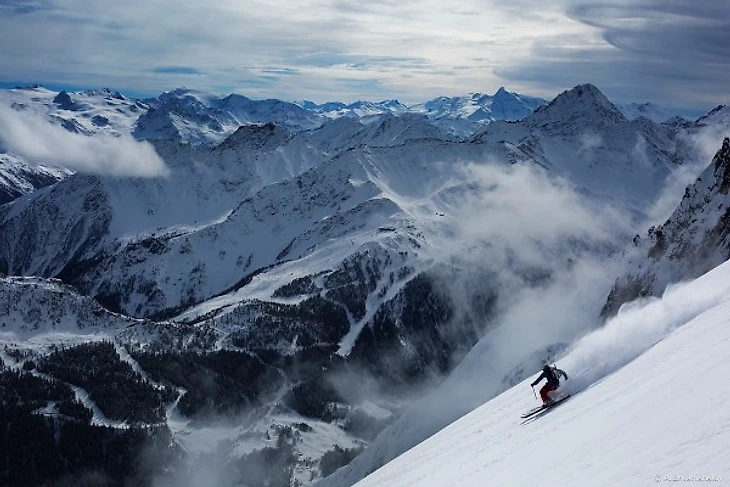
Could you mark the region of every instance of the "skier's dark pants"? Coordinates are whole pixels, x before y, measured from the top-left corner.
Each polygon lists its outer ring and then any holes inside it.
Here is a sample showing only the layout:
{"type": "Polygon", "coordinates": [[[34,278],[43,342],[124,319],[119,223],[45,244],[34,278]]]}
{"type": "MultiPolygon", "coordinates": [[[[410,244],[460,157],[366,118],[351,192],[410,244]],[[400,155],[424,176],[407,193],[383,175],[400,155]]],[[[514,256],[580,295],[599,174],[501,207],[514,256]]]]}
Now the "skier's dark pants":
{"type": "Polygon", "coordinates": [[[557,389],[558,387],[554,385],[549,384],[545,384],[540,390],[540,396],[544,404],[548,402],[548,393],[557,389]]]}

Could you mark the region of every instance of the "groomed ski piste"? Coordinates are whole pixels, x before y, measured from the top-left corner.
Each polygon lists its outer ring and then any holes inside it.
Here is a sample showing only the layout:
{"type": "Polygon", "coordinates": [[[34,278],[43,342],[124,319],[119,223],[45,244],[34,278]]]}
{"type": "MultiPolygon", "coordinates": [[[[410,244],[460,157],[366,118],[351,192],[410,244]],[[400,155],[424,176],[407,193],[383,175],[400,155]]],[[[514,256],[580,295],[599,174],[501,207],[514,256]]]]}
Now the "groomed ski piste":
{"type": "Polygon", "coordinates": [[[520,415],[537,405],[529,385],[538,373],[490,401],[371,474],[356,485],[362,487],[524,486],[529,485],[576,487],[620,485],[637,486],[665,483],[680,485],[719,485],[730,480],[730,376],[730,263],[725,263],[694,281],[670,287],[662,298],[631,303],[603,327],[579,339],[556,365],[568,372],[570,381],[564,381],[560,391],[574,395],[568,401],[523,424],[520,415]]]}

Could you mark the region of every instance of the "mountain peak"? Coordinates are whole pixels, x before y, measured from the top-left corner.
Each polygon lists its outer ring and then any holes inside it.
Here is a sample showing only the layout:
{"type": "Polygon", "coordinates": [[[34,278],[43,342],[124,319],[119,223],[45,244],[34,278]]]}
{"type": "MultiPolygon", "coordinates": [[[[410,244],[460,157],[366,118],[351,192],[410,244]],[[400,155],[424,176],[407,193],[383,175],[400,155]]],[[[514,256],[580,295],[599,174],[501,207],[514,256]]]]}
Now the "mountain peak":
{"type": "Polygon", "coordinates": [[[239,102],[250,102],[251,99],[241,94],[236,93],[232,93],[221,99],[221,105],[231,104],[239,102]]]}
{"type": "Polygon", "coordinates": [[[596,105],[604,107],[618,114],[620,112],[597,87],[589,83],[587,83],[578,85],[571,89],[564,92],[556,97],[555,102],[563,102],[567,101],[574,102],[578,102],[585,105],[596,105]]]}
{"type": "Polygon", "coordinates": [[[407,108],[406,106],[402,104],[399,100],[395,99],[391,99],[387,100],[384,100],[376,104],[389,109],[402,110],[406,110],[407,108]]]}
{"type": "Polygon", "coordinates": [[[54,96],[53,102],[61,109],[70,110],[74,110],[78,107],[67,91],[61,91],[55,98],[54,96]]]}
{"type": "Polygon", "coordinates": [[[217,148],[222,150],[239,148],[265,151],[274,149],[284,144],[290,139],[291,135],[287,130],[271,122],[260,125],[254,124],[240,126],[237,130],[222,142],[217,148]]]}
{"type": "Polygon", "coordinates": [[[577,86],[560,94],[548,104],[537,109],[527,120],[530,125],[537,126],[549,126],[560,129],[571,128],[588,125],[595,126],[608,126],[627,121],[626,117],[620,111],[599,89],[590,83],[577,85],[577,86]]]}
{"type": "Polygon", "coordinates": [[[707,113],[696,120],[696,123],[700,125],[705,125],[715,123],[727,124],[730,123],[730,106],[723,105],[721,104],[716,107],[707,113]]]}
{"type": "Polygon", "coordinates": [[[500,87],[498,91],[492,96],[492,104],[497,103],[502,103],[511,102],[520,98],[515,94],[506,90],[504,87],[500,87]]]}
{"type": "Polygon", "coordinates": [[[514,96],[514,94],[510,92],[503,87],[500,87],[495,93],[493,96],[495,98],[507,96],[514,96]]]}

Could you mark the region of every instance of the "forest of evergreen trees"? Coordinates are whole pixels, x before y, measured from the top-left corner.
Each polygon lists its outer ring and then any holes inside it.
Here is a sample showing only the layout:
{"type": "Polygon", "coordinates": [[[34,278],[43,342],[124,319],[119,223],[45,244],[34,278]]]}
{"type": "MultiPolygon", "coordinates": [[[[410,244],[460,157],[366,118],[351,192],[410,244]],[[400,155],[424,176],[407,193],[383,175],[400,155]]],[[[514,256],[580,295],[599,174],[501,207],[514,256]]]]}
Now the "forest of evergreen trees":
{"type": "Polygon", "coordinates": [[[144,427],[121,429],[91,425],[92,412],[75,399],[73,391],[63,383],[34,376],[29,371],[12,371],[0,365],[0,458],[0,485],[14,486],[67,485],[121,486],[126,485],[149,485],[154,477],[160,474],[180,453],[170,446],[170,430],[166,427],[144,427]]]}

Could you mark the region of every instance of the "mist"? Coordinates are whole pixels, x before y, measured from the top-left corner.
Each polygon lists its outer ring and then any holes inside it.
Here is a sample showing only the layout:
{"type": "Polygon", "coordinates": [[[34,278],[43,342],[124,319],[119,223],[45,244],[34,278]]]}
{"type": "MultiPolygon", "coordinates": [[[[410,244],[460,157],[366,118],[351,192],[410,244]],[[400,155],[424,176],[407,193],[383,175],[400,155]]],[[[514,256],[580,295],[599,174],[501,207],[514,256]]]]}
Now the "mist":
{"type": "MultiPolygon", "coordinates": [[[[464,168],[468,181],[478,189],[462,204],[454,223],[455,230],[436,261],[455,262],[472,272],[463,274],[468,283],[450,282],[448,287],[453,290],[452,302],[464,308],[456,314],[473,312],[468,301],[460,299],[461,290],[475,286],[469,275],[480,270],[492,277],[485,284],[499,290],[497,314],[484,339],[506,356],[508,369],[517,365],[518,359],[561,341],[569,341],[583,331],[600,325],[599,312],[616,277],[622,273],[622,261],[613,257],[628,244],[636,229],[632,215],[604,203],[598,203],[577,192],[568,183],[532,166],[487,164],[481,166],[469,165],[464,168]]],[[[479,368],[497,371],[503,367],[483,364],[479,368]]],[[[494,376],[502,380],[501,371],[494,376]]],[[[478,349],[468,355],[479,355],[478,349]]]]}
{"type": "Polygon", "coordinates": [[[39,114],[31,112],[20,112],[0,103],[0,145],[7,151],[15,154],[26,160],[29,164],[59,167],[82,173],[125,177],[157,177],[166,175],[169,171],[164,162],[149,143],[136,141],[129,134],[116,137],[98,134],[92,137],[70,132],[60,126],[50,123],[39,114]]]}
{"type": "Polygon", "coordinates": [[[545,360],[555,360],[579,338],[602,326],[600,311],[614,281],[623,272],[622,261],[615,256],[625,247],[636,230],[633,214],[586,197],[565,181],[555,177],[535,166],[488,164],[465,164],[460,172],[471,190],[450,214],[453,220],[448,231],[433,232],[442,239],[434,259],[469,271],[444,285],[452,290],[452,304],[457,307],[455,316],[476,316],[483,321],[483,336],[442,383],[423,399],[412,404],[396,422],[385,429],[373,443],[347,467],[320,482],[322,487],[350,485],[377,466],[390,460],[539,370],[545,360]],[[480,284],[499,291],[494,316],[478,316],[471,301],[463,296],[465,290],[473,291],[480,284]],[[480,272],[491,277],[481,282],[472,277],[480,272]]]}
{"type": "MultiPolygon", "coordinates": [[[[535,166],[520,164],[509,166],[496,164],[468,165],[463,168],[465,179],[477,188],[463,202],[454,216],[457,232],[450,247],[462,250],[476,247],[498,249],[524,262],[539,265],[552,265],[550,261],[559,255],[555,252],[571,245],[570,240],[599,244],[613,243],[622,234],[631,233],[630,218],[618,209],[591,201],[580,194],[564,180],[555,177],[535,166]]],[[[473,257],[483,260],[486,255],[477,253],[473,257]]],[[[489,257],[495,257],[490,249],[489,257]]]]}
{"type": "Polygon", "coordinates": [[[647,213],[647,226],[663,224],[677,207],[682,198],[685,188],[694,182],[704,169],[710,165],[713,158],[722,145],[722,139],[728,135],[728,129],[720,126],[706,126],[692,132],[679,135],[680,143],[685,145],[687,149],[683,164],[674,171],[667,180],[661,193],[647,213]]]}
{"type": "Polygon", "coordinates": [[[616,316],[608,321],[605,326],[583,337],[572,345],[560,363],[561,367],[572,372],[571,379],[565,383],[564,392],[577,393],[632,361],[681,326],[706,311],[727,300],[730,295],[730,283],[714,276],[716,272],[712,271],[696,281],[676,284],[667,288],[661,298],[653,298],[637,301],[624,305],[616,316]]]}

